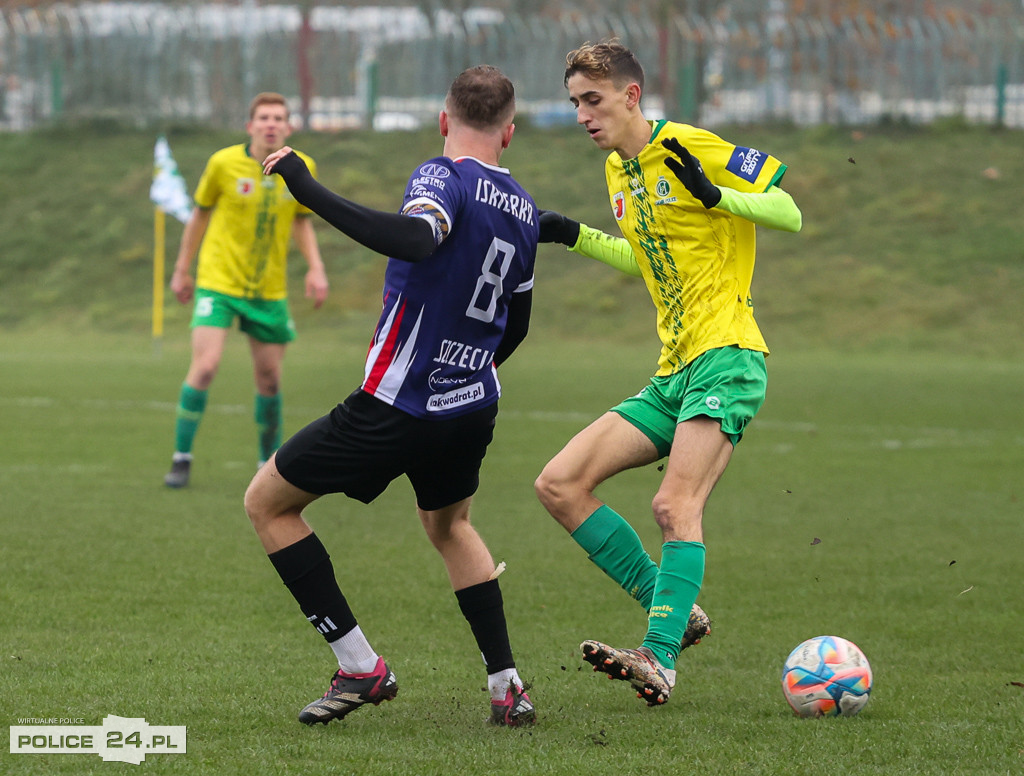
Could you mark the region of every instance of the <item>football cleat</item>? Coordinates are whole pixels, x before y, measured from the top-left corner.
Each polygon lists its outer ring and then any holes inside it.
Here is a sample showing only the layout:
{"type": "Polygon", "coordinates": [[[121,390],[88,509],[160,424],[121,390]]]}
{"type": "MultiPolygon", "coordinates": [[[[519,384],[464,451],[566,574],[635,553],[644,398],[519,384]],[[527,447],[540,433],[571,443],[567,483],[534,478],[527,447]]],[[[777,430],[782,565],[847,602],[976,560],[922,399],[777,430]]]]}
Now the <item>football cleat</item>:
{"type": "Polygon", "coordinates": [[[489,720],[490,724],[499,726],[518,727],[533,724],[536,720],[536,710],[526,692],[526,688],[510,685],[503,700],[499,701],[491,700],[491,712],[489,720]]]}
{"type": "Polygon", "coordinates": [[[342,719],[349,713],[367,703],[378,705],[382,702],[394,699],[398,691],[397,681],[394,674],[381,657],[372,672],[364,674],[346,674],[339,669],[335,674],[327,691],[321,698],[310,703],[300,711],[298,718],[300,722],[309,725],[320,723],[326,724],[333,719],[342,719]]]}
{"type": "Polygon", "coordinates": [[[580,645],[585,660],[594,666],[594,671],[606,673],[609,678],[627,680],[637,691],[638,697],[646,701],[649,706],[661,705],[668,701],[675,682],[675,670],[662,668],[657,662],[652,652],[646,646],[635,649],[617,649],[596,641],[588,640],[580,645]]]}
{"type": "Polygon", "coordinates": [[[694,604],[689,617],[686,629],[681,642],[680,651],[684,650],[688,647],[699,643],[703,637],[710,635],[711,631],[710,622],[709,618],[700,606],[694,604]]]}
{"type": "Polygon", "coordinates": [[[183,488],[187,486],[189,482],[191,463],[191,459],[173,460],[171,469],[165,476],[164,483],[167,487],[174,488],[183,488]]]}

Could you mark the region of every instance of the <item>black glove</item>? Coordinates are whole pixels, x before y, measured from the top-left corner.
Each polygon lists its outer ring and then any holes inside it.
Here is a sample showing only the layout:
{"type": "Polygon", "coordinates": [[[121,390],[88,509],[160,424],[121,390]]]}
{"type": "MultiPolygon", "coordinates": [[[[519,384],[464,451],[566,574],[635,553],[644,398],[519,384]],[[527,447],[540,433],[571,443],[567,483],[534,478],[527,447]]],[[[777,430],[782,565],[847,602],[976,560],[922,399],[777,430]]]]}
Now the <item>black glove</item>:
{"type": "Polygon", "coordinates": [[[668,138],[662,141],[662,145],[671,153],[679,157],[679,161],[671,156],[666,159],[666,165],[683,184],[688,191],[708,209],[715,207],[721,200],[721,191],[707,178],[698,159],[694,156],[674,138],[668,138]]]}
{"type": "Polygon", "coordinates": [[[571,247],[575,245],[578,240],[580,231],[580,223],[554,211],[546,210],[539,210],[540,237],[538,242],[557,242],[571,247]]]}

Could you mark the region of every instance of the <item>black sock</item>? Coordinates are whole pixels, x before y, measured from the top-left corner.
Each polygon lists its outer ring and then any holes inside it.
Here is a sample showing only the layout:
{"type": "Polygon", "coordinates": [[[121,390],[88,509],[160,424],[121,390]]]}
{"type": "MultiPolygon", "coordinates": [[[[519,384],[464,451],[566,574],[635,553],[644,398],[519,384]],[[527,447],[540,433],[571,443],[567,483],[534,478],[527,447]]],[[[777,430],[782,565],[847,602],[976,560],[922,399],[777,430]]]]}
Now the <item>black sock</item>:
{"type": "Polygon", "coordinates": [[[469,623],[485,662],[488,674],[515,667],[509,640],[503,606],[503,600],[497,579],[454,591],[462,612],[469,623]]]}
{"type": "Polygon", "coordinates": [[[357,626],[357,622],[337,583],[330,557],[322,543],[314,533],[268,556],[282,580],[297,602],[302,612],[314,627],[330,642],[336,640],[357,626]]]}

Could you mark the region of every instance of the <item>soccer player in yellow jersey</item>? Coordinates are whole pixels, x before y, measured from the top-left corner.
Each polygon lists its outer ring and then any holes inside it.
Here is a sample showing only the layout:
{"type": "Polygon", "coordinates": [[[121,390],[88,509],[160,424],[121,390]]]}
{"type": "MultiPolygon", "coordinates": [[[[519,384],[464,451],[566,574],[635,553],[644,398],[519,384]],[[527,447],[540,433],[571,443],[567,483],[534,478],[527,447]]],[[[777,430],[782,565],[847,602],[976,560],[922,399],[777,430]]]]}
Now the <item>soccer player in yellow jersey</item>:
{"type": "Polygon", "coordinates": [[[754,149],[733,145],[707,131],[679,123],[645,120],[640,104],[644,82],[643,69],[631,51],[615,41],[585,45],[567,55],[564,81],[579,122],[599,147],[610,152],[605,166],[610,206],[625,239],[612,237],[552,211],[541,211],[541,241],[556,242],[643,279],[657,310],[657,326],[662,345],[657,373],[639,393],[616,406],[581,431],[548,463],[535,483],[538,497],[551,514],[588,553],[590,558],[648,611],[648,631],[639,649],[621,649],[588,639],[580,646],[586,660],[611,677],[627,680],[651,706],[666,702],[674,686],[678,653],[711,631],[708,618],[696,603],[706,566],[702,524],[704,506],[750,420],[765,400],[767,348],[754,319],[750,288],[754,264],[755,224],[795,232],[801,228],[802,215],[791,197],[778,186],[786,168],[778,159],[754,149]],[[669,458],[651,508],[663,537],[660,566],[654,562],[627,521],[593,494],[598,485],[618,472],[665,458],[669,458]]]}
{"type": "MultiPolygon", "coordinates": [[[[290,234],[308,264],[304,291],[318,309],[327,297],[328,284],[309,210],[292,198],[282,178],[263,176],[262,161],[271,153],[283,147],[291,132],[288,107],[280,94],[265,92],[252,99],[246,128],[250,142],[225,148],[211,155],[195,193],[196,206],[185,227],[169,287],[182,305],[194,302],[191,338],[192,352],[190,365],[180,392],[175,432],[175,451],[165,485],[176,488],[187,486],[190,477],[193,441],[205,409],[208,391],[219,366],[228,332],[237,318],[240,328],[249,338],[256,387],[255,408],[260,464],[268,459],[281,443],[281,367],[287,343],[296,337],[288,307],[286,283],[286,261],[290,234]],[[197,248],[200,252],[196,279],[192,279],[189,269],[197,248]]],[[[302,157],[315,176],[315,165],[307,155],[302,157]]]]}

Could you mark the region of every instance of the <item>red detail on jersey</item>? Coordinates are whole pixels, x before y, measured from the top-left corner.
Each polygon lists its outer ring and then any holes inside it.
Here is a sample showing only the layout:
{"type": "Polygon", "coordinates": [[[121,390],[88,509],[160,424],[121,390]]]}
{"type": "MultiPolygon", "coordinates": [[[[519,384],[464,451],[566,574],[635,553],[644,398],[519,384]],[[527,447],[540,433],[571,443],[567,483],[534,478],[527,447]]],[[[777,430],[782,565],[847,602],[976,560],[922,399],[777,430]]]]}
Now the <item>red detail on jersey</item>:
{"type": "Polygon", "coordinates": [[[375,393],[384,375],[391,363],[406,304],[403,300],[390,329],[387,333],[385,342],[369,374],[364,382],[363,390],[371,394],[375,393]]]}
{"type": "Polygon", "coordinates": [[[617,221],[620,220],[624,217],[624,194],[620,191],[613,196],[613,213],[617,221]]]}

